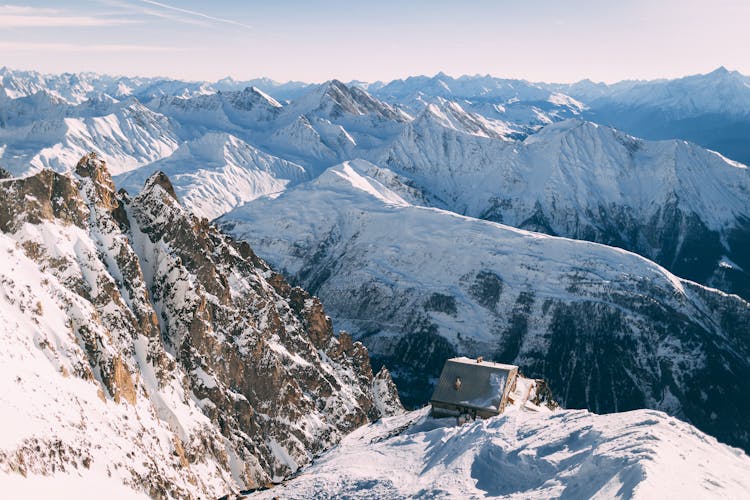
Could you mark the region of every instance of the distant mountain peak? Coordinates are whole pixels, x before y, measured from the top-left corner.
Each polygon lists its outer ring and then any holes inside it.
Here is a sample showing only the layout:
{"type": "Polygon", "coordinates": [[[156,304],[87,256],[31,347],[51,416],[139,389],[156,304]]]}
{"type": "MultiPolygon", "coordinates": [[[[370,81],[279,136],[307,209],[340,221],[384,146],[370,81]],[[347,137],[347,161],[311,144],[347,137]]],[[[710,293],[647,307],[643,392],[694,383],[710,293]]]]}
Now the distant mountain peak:
{"type": "Polygon", "coordinates": [[[317,114],[327,119],[336,118],[346,115],[357,116],[373,115],[382,119],[403,122],[407,120],[406,116],[390,105],[377,99],[363,89],[355,85],[349,86],[339,80],[333,79],[322,84],[312,90],[289,106],[291,114],[317,114]]]}
{"type": "Polygon", "coordinates": [[[259,96],[273,107],[280,108],[283,106],[278,101],[257,87],[255,86],[251,86],[244,89],[243,92],[247,93],[249,92],[255,94],[259,96]]]}
{"type": "Polygon", "coordinates": [[[435,101],[428,104],[414,122],[419,123],[432,123],[444,128],[455,130],[460,132],[482,137],[503,139],[511,130],[503,123],[489,120],[477,114],[467,111],[457,102],[438,97],[435,101]]]}
{"type": "Polygon", "coordinates": [[[721,65],[716,69],[709,74],[718,75],[725,75],[730,73],[730,69],[729,71],[725,66],[721,65]]]}

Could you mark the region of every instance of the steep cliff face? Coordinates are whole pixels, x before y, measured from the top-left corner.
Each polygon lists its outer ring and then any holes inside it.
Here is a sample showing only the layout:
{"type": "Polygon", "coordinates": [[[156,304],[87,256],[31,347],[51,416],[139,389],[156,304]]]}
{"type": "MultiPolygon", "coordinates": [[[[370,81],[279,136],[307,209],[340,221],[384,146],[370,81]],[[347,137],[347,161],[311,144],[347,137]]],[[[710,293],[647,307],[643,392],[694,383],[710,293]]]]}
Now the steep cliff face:
{"type": "Polygon", "coordinates": [[[93,154],[83,158],[72,174],[61,174],[46,170],[28,178],[0,180],[0,245],[8,263],[0,268],[0,330],[3,336],[0,373],[8,389],[0,396],[2,421],[11,423],[0,439],[1,469],[26,474],[89,474],[112,478],[155,497],[213,497],[283,478],[361,424],[399,410],[400,402],[383,396],[392,384],[387,373],[373,376],[366,348],[346,334],[336,337],[318,300],[273,274],[246,244],[238,244],[181,208],[167,177],[157,172],[136,199],[117,192],[103,162],[93,154]]]}

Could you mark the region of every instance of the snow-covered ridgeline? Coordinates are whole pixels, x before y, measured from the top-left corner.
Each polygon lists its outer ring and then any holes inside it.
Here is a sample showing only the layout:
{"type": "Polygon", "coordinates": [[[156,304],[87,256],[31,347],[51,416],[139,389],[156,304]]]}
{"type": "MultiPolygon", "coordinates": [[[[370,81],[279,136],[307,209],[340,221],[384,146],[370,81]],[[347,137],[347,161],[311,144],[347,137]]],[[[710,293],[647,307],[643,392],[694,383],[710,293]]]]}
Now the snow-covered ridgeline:
{"type": "Polygon", "coordinates": [[[289,186],[294,185],[309,178],[308,172],[301,166],[264,153],[232,135],[218,132],[210,132],[195,140],[185,142],[171,155],[148,165],[115,177],[116,184],[130,193],[138,193],[147,179],[156,171],[162,171],[169,177],[181,202],[196,215],[211,220],[244,203],[262,196],[278,194],[289,186]]]}
{"type": "Polygon", "coordinates": [[[424,115],[410,124],[390,146],[373,160],[412,180],[414,185],[427,193],[432,205],[459,213],[549,234],[600,242],[634,251],[660,263],[681,276],[750,298],[750,278],[745,250],[750,242],[750,171],[743,165],[684,141],[645,141],[591,122],[569,120],[550,125],[521,142],[486,138],[445,124],[428,109],[424,115]]]}

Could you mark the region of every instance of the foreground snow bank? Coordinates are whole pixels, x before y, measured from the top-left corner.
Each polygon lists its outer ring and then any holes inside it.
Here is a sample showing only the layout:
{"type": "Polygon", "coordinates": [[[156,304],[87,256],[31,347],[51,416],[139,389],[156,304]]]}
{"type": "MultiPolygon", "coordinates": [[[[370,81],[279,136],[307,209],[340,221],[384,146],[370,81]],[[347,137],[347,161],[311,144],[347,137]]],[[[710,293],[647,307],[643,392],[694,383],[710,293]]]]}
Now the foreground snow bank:
{"type": "Polygon", "coordinates": [[[427,408],[380,421],[353,432],[340,445],[286,484],[257,494],[261,497],[305,498],[370,497],[384,498],[443,497],[469,498],[491,496],[511,498],[750,498],[750,458],[740,450],[726,446],[689,425],[659,411],[643,410],[599,416],[584,410],[567,410],[534,413],[515,407],[501,416],[457,427],[452,419],[433,419],[427,408]]]}
{"type": "Polygon", "coordinates": [[[25,477],[18,474],[10,474],[0,473],[0,488],[5,498],[20,498],[37,499],[74,498],[78,500],[95,500],[100,499],[105,495],[108,500],[146,500],[150,498],[144,493],[139,493],[122,484],[119,480],[95,474],[85,474],[80,476],[70,475],[64,473],[52,476],[42,476],[32,475],[25,477]]]}

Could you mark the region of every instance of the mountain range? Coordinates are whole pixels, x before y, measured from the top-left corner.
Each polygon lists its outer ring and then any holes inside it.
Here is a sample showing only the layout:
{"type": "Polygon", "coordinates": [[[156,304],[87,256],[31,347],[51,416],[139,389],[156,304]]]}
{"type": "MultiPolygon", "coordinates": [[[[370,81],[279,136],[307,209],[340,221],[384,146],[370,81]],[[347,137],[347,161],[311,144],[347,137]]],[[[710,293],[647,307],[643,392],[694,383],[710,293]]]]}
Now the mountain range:
{"type": "MultiPolygon", "coordinates": [[[[456,355],[483,356],[519,365],[527,376],[545,379],[562,406],[604,413],[650,408],[687,421],[677,434],[701,441],[702,431],[727,444],[750,450],[750,407],[745,396],[750,373],[750,179],[747,134],[750,129],[750,79],[728,69],[672,80],[558,84],[475,76],[419,76],[391,82],[276,83],[270,80],[199,82],[86,74],[44,75],[1,68],[0,77],[0,232],[10,261],[3,269],[5,348],[7,417],[35,423],[0,447],[6,471],[48,475],[59,469],[109,477],[153,496],[214,496],[283,481],[365,423],[401,412],[398,393],[408,408],[425,404],[445,359],[456,355]],[[39,410],[56,397],[52,415],[39,410]],[[52,422],[63,422],[60,433],[50,433],[52,422]],[[39,448],[59,450],[46,457],[39,448]]],[[[608,444],[633,420],[620,415],[592,424],[608,444]]],[[[648,423],[635,432],[653,432],[674,443],[668,416],[642,413],[648,423]]],[[[579,413],[569,412],[548,421],[561,437],[574,430],[579,413]]],[[[637,466],[631,476],[586,478],[641,491],[637,466]]],[[[353,495],[362,479],[335,459],[329,465],[351,480],[339,493],[353,495]]],[[[495,427],[477,425],[467,445],[494,439],[495,427]]],[[[379,482],[372,486],[404,497],[418,492],[379,482]]],[[[435,422],[416,423],[420,440],[430,440],[435,422]]],[[[302,479],[291,496],[321,493],[302,479]]],[[[546,453],[534,445],[490,453],[546,453]]],[[[391,420],[397,428],[425,417],[409,414],[391,420]]],[[[735,452],[712,441],[709,447],[725,458],[735,452]]],[[[648,458],[637,454],[616,460],[641,464],[648,458]]],[[[523,481],[519,492],[545,493],[523,481]]],[[[385,449],[402,437],[383,436],[385,449]]],[[[363,457],[378,452],[366,447],[355,451],[363,457]]],[[[392,432],[376,424],[365,432],[392,432]]],[[[646,452],[665,458],[665,447],[646,452]]]]}

